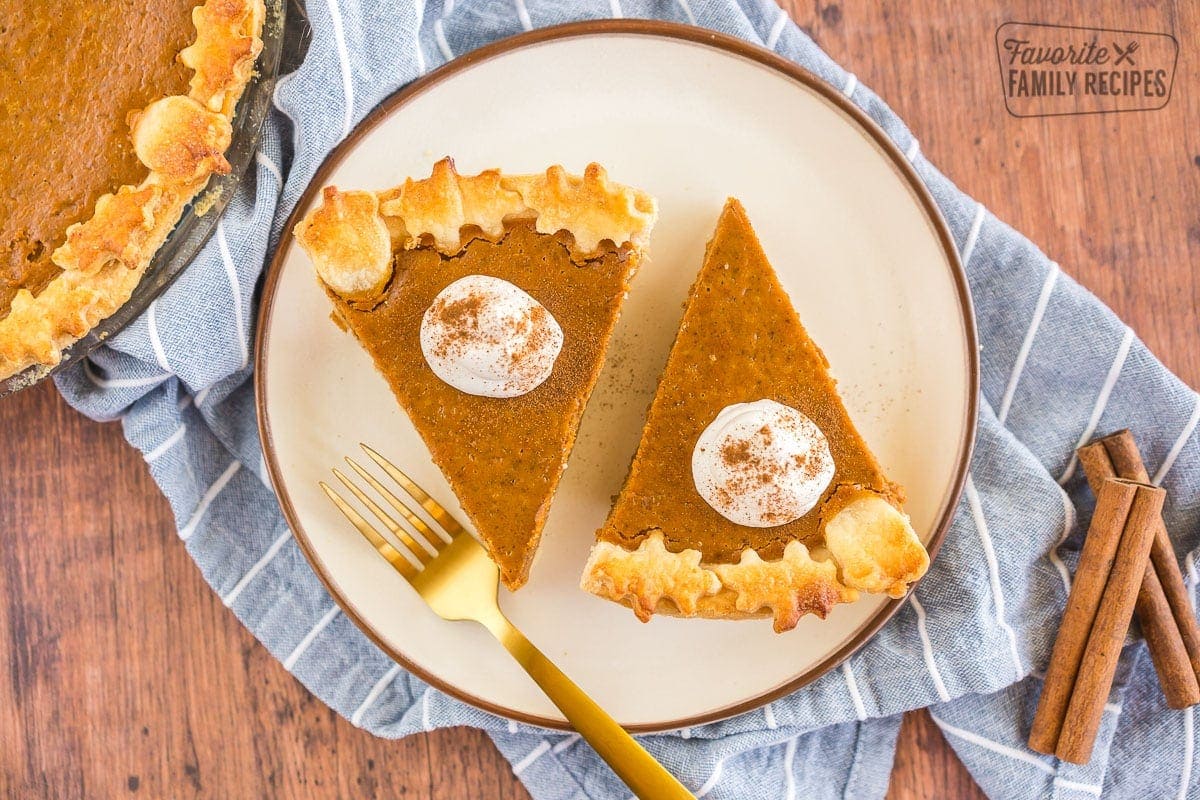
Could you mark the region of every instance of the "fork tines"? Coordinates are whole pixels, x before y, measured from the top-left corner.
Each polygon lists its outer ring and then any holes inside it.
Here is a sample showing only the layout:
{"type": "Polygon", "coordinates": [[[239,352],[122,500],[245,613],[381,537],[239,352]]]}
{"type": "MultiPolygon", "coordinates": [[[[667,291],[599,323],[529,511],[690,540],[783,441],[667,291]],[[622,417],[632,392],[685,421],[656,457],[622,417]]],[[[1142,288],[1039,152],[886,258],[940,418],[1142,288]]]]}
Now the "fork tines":
{"type": "Polygon", "coordinates": [[[406,557],[333,488],[323,481],[319,484],[329,498],[356,528],[394,568],[410,580],[454,539],[465,532],[461,525],[436,501],[416,484],[401,470],[368,445],[359,443],[367,455],[425,511],[443,530],[427,524],[418,514],[361,465],[349,457],[345,459],[351,468],[411,526],[413,533],[404,527],[379,504],[342,472],[335,468],[332,473],[409,551],[410,559],[406,557]]]}

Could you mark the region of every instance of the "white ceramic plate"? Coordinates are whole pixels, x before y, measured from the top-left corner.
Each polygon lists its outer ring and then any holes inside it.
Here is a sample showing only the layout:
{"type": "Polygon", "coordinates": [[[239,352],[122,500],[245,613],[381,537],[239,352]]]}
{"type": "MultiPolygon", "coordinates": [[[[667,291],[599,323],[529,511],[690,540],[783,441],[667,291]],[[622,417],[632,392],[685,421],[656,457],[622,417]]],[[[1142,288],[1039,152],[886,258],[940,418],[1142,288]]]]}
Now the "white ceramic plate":
{"type": "MultiPolygon", "coordinates": [[[[558,162],[579,173],[590,160],[604,164],[614,179],[646,189],[660,199],[661,217],[609,350],[623,356],[607,364],[588,408],[527,586],[516,594],[501,590],[501,606],[519,627],[621,723],[645,730],[673,728],[750,709],[827,671],[863,642],[898,604],[873,597],[836,609],[826,621],[807,617],[792,633],[775,635],[768,621],[730,622],[659,618],[642,625],[628,609],[582,593],[576,586],[594,534],[625,474],[687,293],[726,195],[740,197],[804,323],[828,356],[851,414],[892,477],[908,487],[908,511],[918,532],[935,545],[957,498],[974,429],[974,333],[964,282],[943,224],[901,157],[861,115],[768,53],[693,28],[633,22],[545,31],[483,50],[391,100],[337,151],[297,209],[305,213],[321,185],[379,189],[428,173],[434,161],[450,153],[465,174],[493,167],[527,173],[558,162]]],[[[268,464],[281,502],[317,570],[348,613],[391,654],[439,687],[489,710],[540,724],[562,724],[557,710],[481,627],[440,621],[327,501],[316,484],[361,441],[372,442],[452,510],[459,507],[402,410],[353,338],[335,328],[306,256],[285,238],[264,291],[259,346],[258,398],[268,464]]]]}

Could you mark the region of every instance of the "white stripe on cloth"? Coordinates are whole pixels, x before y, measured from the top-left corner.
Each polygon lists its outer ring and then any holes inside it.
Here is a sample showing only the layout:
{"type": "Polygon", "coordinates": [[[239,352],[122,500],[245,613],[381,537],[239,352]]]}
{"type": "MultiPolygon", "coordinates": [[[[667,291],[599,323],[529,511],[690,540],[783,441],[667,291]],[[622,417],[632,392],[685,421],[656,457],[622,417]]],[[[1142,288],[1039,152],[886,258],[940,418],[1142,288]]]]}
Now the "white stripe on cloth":
{"type": "Polygon", "coordinates": [[[542,741],[529,753],[519,761],[513,764],[512,771],[515,776],[518,776],[544,754],[549,751],[551,747],[547,739],[542,739],[542,741]]]}
{"type": "Polygon", "coordinates": [[[1122,713],[1123,709],[1122,705],[1118,703],[1106,702],[1103,707],[1105,711],[1118,715],[1122,713]]]}
{"type": "Polygon", "coordinates": [[[422,727],[427,732],[432,731],[433,727],[431,720],[429,702],[432,690],[432,686],[428,686],[422,695],[421,704],[421,709],[422,727]]]}
{"type": "Polygon", "coordinates": [[[181,424],[173,433],[157,446],[150,451],[144,454],[143,458],[147,463],[151,463],[168,451],[183,438],[186,433],[187,428],[186,424],[181,424]]]}
{"type": "Polygon", "coordinates": [[[1055,769],[1038,757],[1031,754],[994,741],[980,735],[949,724],[931,712],[929,712],[932,719],[944,733],[948,733],[958,738],[988,750],[1031,765],[1046,773],[1054,775],[1055,769]]]}
{"type": "Polygon", "coordinates": [[[1060,269],[1057,263],[1052,261],[1040,293],[1024,339],[1018,352],[1014,366],[997,414],[997,419],[1001,425],[1005,425],[1007,416],[1011,407],[1019,381],[1031,350],[1032,345],[1043,318],[1059,274],[1060,269]]]}
{"type": "Polygon", "coordinates": [[[1067,467],[1058,481],[1063,486],[1073,475],[1078,462],[1077,450],[1091,439],[1102,416],[1127,358],[1133,339],[1133,331],[1129,326],[1125,326],[1124,335],[1098,395],[1090,417],[1086,427],[1072,451],[1067,467]]]}
{"type": "Polygon", "coordinates": [[[1166,456],[1160,467],[1151,479],[1154,484],[1160,484],[1173,466],[1178,456],[1194,432],[1200,419],[1200,394],[1197,394],[1192,414],[1166,456]]]}
{"type": "Polygon", "coordinates": [[[216,480],[203,495],[187,524],[179,532],[179,537],[186,542],[193,534],[210,505],[229,482],[241,466],[240,462],[235,459],[216,480]]]}
{"type": "Polygon", "coordinates": [[[1183,721],[1183,734],[1184,744],[1183,748],[1180,784],[1177,796],[1178,800],[1186,800],[1191,780],[1193,766],[1194,746],[1194,706],[1189,706],[1184,710],[1183,721]]]}
{"type": "Polygon", "coordinates": [[[266,169],[276,180],[277,184],[282,187],[284,180],[280,169],[262,150],[256,151],[256,161],[266,169]]]}
{"type": "Polygon", "coordinates": [[[623,18],[624,14],[619,2],[619,0],[610,0],[609,4],[610,6],[610,16],[614,18],[623,18]]]}
{"type": "Polygon", "coordinates": [[[997,622],[1007,635],[1018,680],[1025,674],[1019,654],[1015,634],[1005,618],[1005,604],[1000,580],[998,563],[990,533],[983,512],[980,498],[974,483],[972,474],[968,474],[965,484],[965,491],[970,509],[983,546],[988,569],[997,622]]]}
{"type": "Polygon", "coordinates": [[[150,303],[147,312],[147,331],[156,360],[158,364],[164,371],[169,373],[173,372],[168,360],[157,329],[156,313],[157,299],[150,303]]]}
{"type": "Polygon", "coordinates": [[[849,73],[847,81],[843,88],[842,93],[848,98],[852,98],[858,84],[858,80],[856,74],[852,73],[849,73]]]}
{"type": "Polygon", "coordinates": [[[767,48],[773,50],[777,44],[788,19],[787,12],[781,8],[776,20],[771,29],[765,44],[767,48]]]}
{"type": "Polygon", "coordinates": [[[169,374],[154,375],[142,378],[117,378],[111,379],[103,378],[95,373],[93,365],[88,359],[82,361],[84,374],[92,384],[98,388],[104,389],[111,388],[137,388],[159,384],[173,376],[169,374]]]}
{"type": "Polygon", "coordinates": [[[856,678],[850,664],[849,660],[842,663],[842,670],[845,680],[857,717],[860,721],[867,719],[867,715],[863,701],[858,688],[856,678]]]}
{"type": "Polygon", "coordinates": [[[318,636],[333,620],[341,610],[335,605],[330,608],[304,637],[283,662],[284,668],[290,672],[304,652],[308,649],[318,636]]]}
{"type": "MultiPolygon", "coordinates": [[[[1184,711],[1183,728],[1183,760],[1179,791],[1177,795],[1177,800],[1186,800],[1191,781],[1194,757],[1194,707],[1189,707],[1184,711]]],[[[1185,558],[1185,567],[1190,585],[1189,598],[1191,602],[1193,615],[1197,604],[1195,598],[1190,596],[1195,591],[1200,579],[1197,571],[1194,553],[1189,552],[1185,558]]]]}
{"type": "Polygon", "coordinates": [[[223,221],[219,221],[216,230],[218,247],[227,276],[230,290],[235,327],[235,336],[238,343],[242,369],[247,366],[249,357],[247,337],[244,328],[244,315],[241,294],[240,283],[228,244],[223,221]]]}
{"type": "Polygon", "coordinates": [[[336,0],[327,0],[340,67],[345,108],[344,112],[341,138],[345,138],[352,129],[354,113],[354,94],[349,55],[346,45],[340,10],[336,0]]]}
{"type": "Polygon", "coordinates": [[[196,393],[194,401],[196,407],[198,408],[202,406],[207,399],[213,387],[212,384],[196,393]]]}
{"type": "Polygon", "coordinates": [[[1064,789],[1082,792],[1099,797],[1101,794],[1101,787],[1069,780],[1059,777],[1055,777],[1053,783],[1057,786],[1064,789]]]}
{"type": "Polygon", "coordinates": [[[944,684],[943,680],[937,667],[932,645],[926,626],[926,613],[915,592],[910,597],[911,603],[917,614],[917,623],[918,631],[922,644],[925,662],[929,673],[939,697],[942,702],[950,701],[951,697],[944,684]]]}
{"type": "Polygon", "coordinates": [[[272,93],[272,103],[276,109],[291,122],[293,151],[299,150],[299,127],[291,113],[284,109],[283,105],[279,102],[279,95],[284,86],[299,73],[299,69],[297,71],[287,74],[277,79],[274,90],[272,93]]]}
{"type": "Polygon", "coordinates": [[[1070,572],[1058,552],[1068,538],[1074,526],[1075,512],[1074,506],[1066,492],[1059,486],[1059,492],[1064,512],[1064,523],[1062,533],[1048,553],[1048,557],[1058,572],[1063,583],[1065,591],[1068,595],[1072,584],[1070,572]]]}
{"type": "Polygon", "coordinates": [[[581,740],[582,737],[577,733],[572,733],[556,744],[552,748],[552,752],[556,754],[560,753],[572,746],[581,740]]]}
{"type": "Polygon", "coordinates": [[[351,715],[350,722],[357,727],[361,727],[361,721],[364,714],[402,670],[399,664],[393,664],[373,686],[357,709],[351,715]]]}
{"type": "Polygon", "coordinates": [[[688,1],[689,0],[676,0],[684,12],[690,25],[696,25],[696,19],[688,1]]]}
{"type": "Polygon", "coordinates": [[[520,24],[525,31],[531,31],[533,28],[530,16],[524,0],[514,0],[514,3],[520,24]]]}
{"type": "Polygon", "coordinates": [[[919,154],[920,150],[920,144],[918,139],[914,138],[905,152],[906,159],[910,162],[914,162],[919,154]]]}
{"type": "Polygon", "coordinates": [[[796,796],[796,792],[795,777],[793,773],[793,768],[794,760],[799,734],[786,742],[783,766],[785,774],[785,785],[786,789],[785,800],[795,800],[796,796]]]}
{"type": "Polygon", "coordinates": [[[978,240],[985,214],[985,208],[982,203],[977,203],[975,216],[974,216],[971,227],[961,253],[961,261],[964,268],[968,265],[978,240]]]}
{"type": "Polygon", "coordinates": [[[774,714],[771,703],[764,706],[764,723],[768,729],[775,730],[778,726],[774,714]]]}
{"type": "Polygon", "coordinates": [[[418,64],[419,74],[423,75],[427,72],[427,67],[420,39],[424,21],[425,7],[425,0],[416,0],[415,4],[417,13],[417,23],[414,30],[414,49],[418,64]]]}
{"type": "Polygon", "coordinates": [[[446,61],[452,60],[454,55],[450,48],[447,40],[445,36],[443,22],[444,16],[434,21],[434,30],[435,36],[439,49],[446,61]]]}
{"type": "Polygon", "coordinates": [[[264,568],[271,562],[292,535],[290,530],[285,530],[272,544],[259,559],[243,576],[235,585],[222,599],[225,606],[231,606],[243,590],[258,574],[264,568]]]}
{"type": "Polygon", "coordinates": [[[699,800],[709,794],[718,784],[722,778],[725,761],[725,756],[716,762],[714,769],[708,780],[700,788],[694,796],[699,800]]]}

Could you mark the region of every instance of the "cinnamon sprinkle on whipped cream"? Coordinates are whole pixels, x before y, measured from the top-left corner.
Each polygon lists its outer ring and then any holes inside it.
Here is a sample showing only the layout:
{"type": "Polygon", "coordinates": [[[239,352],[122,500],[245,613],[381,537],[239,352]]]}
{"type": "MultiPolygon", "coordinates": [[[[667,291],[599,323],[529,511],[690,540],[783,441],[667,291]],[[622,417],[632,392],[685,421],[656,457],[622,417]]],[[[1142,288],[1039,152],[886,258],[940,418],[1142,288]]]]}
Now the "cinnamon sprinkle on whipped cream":
{"type": "Polygon", "coordinates": [[[713,509],[734,523],[751,527],[774,527],[799,519],[814,508],[834,477],[835,466],[826,437],[812,420],[794,408],[769,399],[762,399],[753,402],[734,404],[723,409],[701,434],[693,451],[692,464],[693,479],[698,493],[713,509]]]}
{"type": "Polygon", "coordinates": [[[420,342],[423,354],[432,371],[444,382],[468,394],[498,398],[516,397],[532,391],[549,377],[563,345],[563,331],[555,318],[542,304],[514,284],[498,278],[481,275],[470,275],[453,282],[440,292],[423,316],[420,331],[420,342]]]}

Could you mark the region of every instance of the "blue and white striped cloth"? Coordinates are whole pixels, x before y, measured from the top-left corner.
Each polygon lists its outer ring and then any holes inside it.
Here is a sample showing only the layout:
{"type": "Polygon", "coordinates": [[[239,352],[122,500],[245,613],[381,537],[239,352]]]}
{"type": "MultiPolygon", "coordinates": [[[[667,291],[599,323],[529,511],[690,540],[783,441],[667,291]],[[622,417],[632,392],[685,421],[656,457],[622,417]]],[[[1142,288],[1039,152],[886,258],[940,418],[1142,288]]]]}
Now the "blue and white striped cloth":
{"type": "Polygon", "coordinates": [[[959,245],[974,296],[982,344],[982,402],[977,447],[957,518],[927,579],[891,623],[852,659],[811,686],[759,710],[722,722],[644,739],[649,749],[703,798],[881,798],[886,790],[901,712],[925,705],[981,786],[992,796],[1012,798],[1199,798],[1200,770],[1194,770],[1197,731],[1193,712],[1166,710],[1142,643],[1126,648],[1092,763],[1076,767],[1031,752],[1023,744],[1091,504],[1072,451],[1094,435],[1128,425],[1136,430],[1148,468],[1170,493],[1165,517],[1195,593],[1200,456],[1198,395],[1171,375],[1114,315],[1022,237],[963,194],[922,157],[917,141],[884,103],[828,57],[775,6],[764,0],[558,0],[482,0],[478,2],[309,0],[314,37],[304,65],[280,81],[255,167],[240,186],[212,240],[180,280],[139,319],[83,365],[58,375],[58,386],[75,406],[96,419],[119,419],[172,505],[181,539],[214,590],[290,672],[351,722],[383,737],[398,737],[440,726],[473,725],[487,730],[537,800],[625,798],[628,792],[579,738],[517,725],[457,703],[402,671],[370,643],[324,592],[285,526],[266,482],[255,424],[249,358],[256,281],[284,220],[326,153],[386,94],[447,60],[507,35],[574,19],[618,15],[672,19],[724,31],[776,50],[835,86],[876,120],[908,156],[935,197],[959,245]]]}

